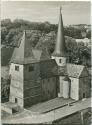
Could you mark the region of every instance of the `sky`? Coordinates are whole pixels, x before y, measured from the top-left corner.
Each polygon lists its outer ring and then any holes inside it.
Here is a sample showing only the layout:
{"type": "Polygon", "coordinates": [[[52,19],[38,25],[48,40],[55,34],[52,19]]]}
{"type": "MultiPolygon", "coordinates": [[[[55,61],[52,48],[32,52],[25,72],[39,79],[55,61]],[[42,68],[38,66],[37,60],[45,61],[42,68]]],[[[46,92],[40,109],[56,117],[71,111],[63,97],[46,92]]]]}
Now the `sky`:
{"type": "Polygon", "coordinates": [[[41,22],[48,21],[53,24],[57,24],[58,23],[59,15],[59,9],[61,5],[62,7],[62,11],[63,21],[64,25],[81,24],[90,24],[91,22],[91,6],[90,2],[86,1],[82,2],[83,1],[65,1],[2,1],[1,4],[1,19],[4,19],[9,18],[13,21],[15,19],[23,19],[34,22],[41,22]]]}

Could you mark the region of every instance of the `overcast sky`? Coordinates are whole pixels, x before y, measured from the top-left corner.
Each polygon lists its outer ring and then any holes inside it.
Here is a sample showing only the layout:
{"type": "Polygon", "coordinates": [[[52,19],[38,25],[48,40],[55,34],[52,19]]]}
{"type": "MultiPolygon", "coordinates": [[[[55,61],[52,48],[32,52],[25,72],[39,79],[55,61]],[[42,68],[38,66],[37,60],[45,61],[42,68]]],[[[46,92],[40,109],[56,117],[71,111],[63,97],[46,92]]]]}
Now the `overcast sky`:
{"type": "Polygon", "coordinates": [[[21,2],[15,1],[5,1],[1,3],[1,17],[2,19],[9,18],[12,20],[16,19],[24,19],[30,21],[34,21],[39,22],[50,21],[48,22],[57,24],[58,22],[59,14],[59,10],[60,4],[62,7],[62,12],[64,25],[77,24],[90,24],[91,7],[90,2],[72,2],[63,2],[59,1],[59,2],[46,1],[42,2],[38,1],[39,2],[33,1],[19,1],[21,2]]]}

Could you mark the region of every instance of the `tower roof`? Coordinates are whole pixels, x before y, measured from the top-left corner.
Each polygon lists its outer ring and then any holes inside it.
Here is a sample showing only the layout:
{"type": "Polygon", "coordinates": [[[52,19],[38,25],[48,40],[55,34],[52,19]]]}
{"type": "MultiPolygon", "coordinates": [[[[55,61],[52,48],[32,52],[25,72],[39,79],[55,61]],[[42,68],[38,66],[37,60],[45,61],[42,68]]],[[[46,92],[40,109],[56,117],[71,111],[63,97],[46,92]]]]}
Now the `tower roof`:
{"type": "Polygon", "coordinates": [[[30,42],[30,41],[27,37],[27,33],[26,32],[28,31],[24,31],[23,34],[22,38],[21,38],[19,47],[16,47],[14,50],[11,60],[11,62],[21,64],[26,64],[32,62],[36,61],[35,60],[35,59],[32,52],[32,48],[30,42]]]}
{"type": "Polygon", "coordinates": [[[52,55],[55,56],[65,56],[65,42],[64,33],[63,22],[62,18],[61,7],[60,8],[60,13],[58,27],[57,38],[54,52],[52,55]]]}
{"type": "Polygon", "coordinates": [[[29,38],[29,34],[30,32],[26,30],[27,31],[24,31],[21,39],[20,40],[19,42],[18,40],[19,45],[18,43],[18,47],[15,48],[10,62],[20,64],[26,64],[38,62],[43,60],[47,60],[50,59],[50,55],[48,53],[46,49],[42,50],[33,49],[31,45],[31,42],[29,38]]]}

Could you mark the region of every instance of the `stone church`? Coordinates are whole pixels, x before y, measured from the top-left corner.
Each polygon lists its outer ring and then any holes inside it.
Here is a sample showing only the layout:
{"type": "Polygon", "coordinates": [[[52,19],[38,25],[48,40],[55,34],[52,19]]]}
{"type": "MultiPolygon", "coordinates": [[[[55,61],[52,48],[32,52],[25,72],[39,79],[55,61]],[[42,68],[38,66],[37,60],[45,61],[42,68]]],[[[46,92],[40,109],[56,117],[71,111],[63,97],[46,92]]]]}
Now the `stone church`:
{"type": "Polygon", "coordinates": [[[58,27],[57,38],[54,52],[53,53],[50,57],[46,49],[45,50],[41,50],[33,49],[30,44],[30,40],[28,38],[28,31],[24,31],[22,37],[19,42],[19,46],[15,48],[11,60],[10,68],[10,72],[9,73],[11,77],[10,92],[10,96],[9,101],[15,103],[16,103],[21,107],[29,107],[34,104],[52,99],[57,97],[60,98],[62,97],[68,99],[66,98],[71,98],[75,100],[79,100],[83,98],[86,98],[90,96],[89,74],[86,67],[82,65],[68,64],[66,61],[66,49],[64,36],[64,32],[62,16],[61,9],[60,12],[58,27]]]}

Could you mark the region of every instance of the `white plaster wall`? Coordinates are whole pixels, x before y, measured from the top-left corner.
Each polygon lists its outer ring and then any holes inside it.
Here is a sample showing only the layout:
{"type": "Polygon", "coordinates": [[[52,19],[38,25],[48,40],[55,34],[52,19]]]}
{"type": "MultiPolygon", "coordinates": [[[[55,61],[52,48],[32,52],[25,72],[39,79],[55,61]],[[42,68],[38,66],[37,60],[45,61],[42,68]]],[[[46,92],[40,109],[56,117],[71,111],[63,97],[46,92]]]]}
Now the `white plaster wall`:
{"type": "Polygon", "coordinates": [[[16,88],[20,90],[21,91],[23,91],[23,82],[17,80],[11,79],[11,86],[16,88]]]}
{"type": "Polygon", "coordinates": [[[24,65],[22,65],[11,63],[10,68],[9,74],[11,75],[11,79],[10,90],[10,95],[9,99],[11,102],[15,102],[15,98],[19,99],[18,100],[18,106],[19,104],[22,108],[23,106],[23,86],[24,76],[23,75],[24,73],[23,69],[24,71],[23,66],[24,65]],[[17,71],[15,70],[15,66],[19,66],[19,71],[17,71]]]}
{"type": "Polygon", "coordinates": [[[63,81],[63,97],[65,98],[69,98],[69,82],[67,81],[63,81]]]}
{"type": "Polygon", "coordinates": [[[18,106],[19,104],[22,108],[24,105],[24,100],[19,98],[18,99],[18,106]]]}
{"type": "MultiPolygon", "coordinates": [[[[17,94],[16,96],[18,103],[19,106],[22,107],[24,106],[23,99],[18,97],[17,98],[17,94]]],[[[15,96],[11,95],[10,98],[10,102],[16,103],[15,102],[15,96]]]]}
{"type": "Polygon", "coordinates": [[[75,78],[71,78],[70,76],[71,81],[70,94],[70,96],[72,99],[79,100],[79,79],[75,78]]]}
{"type": "Polygon", "coordinates": [[[60,66],[65,66],[66,64],[66,58],[64,57],[56,57],[52,56],[51,58],[56,60],[57,65],[60,66]],[[61,58],[61,63],[59,63],[59,61],[61,58]]]}
{"type": "Polygon", "coordinates": [[[21,98],[23,98],[23,91],[15,87],[10,86],[10,90],[11,94],[21,98]]]}
{"type": "Polygon", "coordinates": [[[24,73],[23,69],[23,65],[22,65],[11,63],[10,68],[9,74],[11,75],[12,79],[16,79],[22,81],[23,81],[23,71],[24,73]],[[19,66],[19,71],[17,71],[15,70],[15,66],[19,66]]]}
{"type": "Polygon", "coordinates": [[[15,97],[12,95],[10,95],[9,101],[15,103],[15,97]]]}
{"type": "Polygon", "coordinates": [[[62,97],[63,97],[63,81],[64,77],[62,76],[59,77],[60,85],[60,89],[59,96],[62,97]]]}

